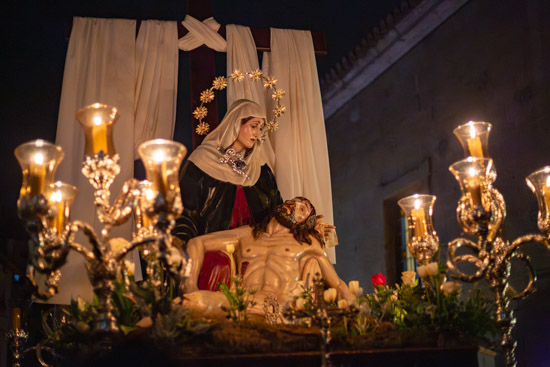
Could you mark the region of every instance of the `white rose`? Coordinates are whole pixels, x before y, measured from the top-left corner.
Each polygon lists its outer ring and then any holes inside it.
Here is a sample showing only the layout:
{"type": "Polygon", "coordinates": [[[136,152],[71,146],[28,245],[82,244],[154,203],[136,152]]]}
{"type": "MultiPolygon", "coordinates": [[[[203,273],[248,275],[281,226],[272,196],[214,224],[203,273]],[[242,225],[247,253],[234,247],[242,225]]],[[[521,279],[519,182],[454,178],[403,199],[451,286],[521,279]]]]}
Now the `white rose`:
{"type": "Polygon", "coordinates": [[[297,311],[298,310],[304,310],[305,308],[305,304],[306,300],[305,299],[300,297],[301,298],[297,298],[295,302],[297,311]]]}
{"type": "Polygon", "coordinates": [[[359,281],[355,280],[351,280],[353,281],[350,281],[348,286],[351,293],[356,295],[359,288],[359,281]]]}
{"type": "Polygon", "coordinates": [[[82,321],[80,321],[76,324],[76,328],[79,332],[83,333],[87,332],[90,328],[90,326],[86,323],[82,321]]]}
{"type": "Polygon", "coordinates": [[[78,308],[81,312],[85,311],[85,306],[86,308],[85,301],[79,296],[77,296],[77,300],[76,298],[78,308]]]}
{"type": "Polygon", "coordinates": [[[124,262],[127,272],[129,276],[133,276],[135,273],[135,263],[131,262],[132,261],[125,260],[124,262]]]}
{"type": "Polygon", "coordinates": [[[109,240],[109,242],[110,248],[112,252],[119,252],[123,250],[129,243],[126,239],[117,237],[118,238],[113,238],[109,240]]]}
{"type": "Polygon", "coordinates": [[[325,290],[323,295],[324,297],[325,302],[330,303],[335,301],[337,296],[337,292],[335,288],[330,288],[326,290],[325,290]]]}
{"type": "Polygon", "coordinates": [[[168,265],[173,266],[171,265],[179,266],[182,260],[182,257],[180,252],[177,248],[173,247],[172,246],[169,250],[169,253],[167,259],[168,265]]]}
{"type": "Polygon", "coordinates": [[[417,268],[417,272],[420,278],[426,278],[428,276],[427,271],[427,267],[424,265],[419,265],[417,268]]]}
{"type": "Polygon", "coordinates": [[[136,326],[143,328],[148,328],[152,326],[153,322],[152,318],[149,316],[145,316],[147,317],[143,317],[140,321],[136,323],[136,326]]]}
{"type": "Polygon", "coordinates": [[[346,300],[344,299],[340,299],[342,300],[339,300],[337,304],[339,309],[340,308],[343,309],[348,307],[348,304],[346,300]]]}
{"type": "Polygon", "coordinates": [[[401,276],[402,282],[405,285],[412,286],[415,284],[416,278],[416,272],[414,271],[409,271],[411,270],[407,271],[403,271],[401,276]]]}
{"type": "Polygon", "coordinates": [[[437,262],[432,262],[428,264],[427,265],[427,274],[432,277],[437,276],[439,272],[439,267],[437,262]]]}
{"type": "Polygon", "coordinates": [[[456,292],[460,292],[462,288],[461,284],[455,281],[451,281],[441,284],[440,288],[446,296],[448,296],[456,292]]]}

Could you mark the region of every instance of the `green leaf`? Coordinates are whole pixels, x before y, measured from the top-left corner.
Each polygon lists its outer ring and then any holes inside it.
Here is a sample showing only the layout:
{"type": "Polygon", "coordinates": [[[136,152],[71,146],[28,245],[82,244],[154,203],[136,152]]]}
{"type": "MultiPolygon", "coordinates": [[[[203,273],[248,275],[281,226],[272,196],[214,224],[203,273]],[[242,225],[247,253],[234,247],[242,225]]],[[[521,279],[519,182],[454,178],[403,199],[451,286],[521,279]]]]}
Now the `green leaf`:
{"type": "Polygon", "coordinates": [[[124,325],[120,325],[120,328],[124,335],[127,335],[131,332],[137,329],[137,327],[133,327],[124,325]]]}

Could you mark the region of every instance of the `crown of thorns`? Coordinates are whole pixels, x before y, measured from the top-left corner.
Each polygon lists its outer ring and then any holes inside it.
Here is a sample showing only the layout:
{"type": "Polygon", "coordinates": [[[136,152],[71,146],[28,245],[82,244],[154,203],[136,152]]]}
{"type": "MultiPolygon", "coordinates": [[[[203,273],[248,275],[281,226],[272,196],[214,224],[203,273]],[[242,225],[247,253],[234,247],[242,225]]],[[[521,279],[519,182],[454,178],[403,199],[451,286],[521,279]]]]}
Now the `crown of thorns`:
{"type": "MultiPolygon", "coordinates": [[[[252,81],[262,81],[266,92],[271,91],[271,98],[276,101],[276,105],[273,110],[273,118],[267,121],[264,129],[268,132],[276,131],[279,125],[278,118],[287,111],[285,106],[280,103],[285,94],[284,90],[276,87],[277,79],[272,76],[264,76],[261,70],[257,69],[249,72],[243,72],[237,68],[230,75],[229,78],[233,83],[243,82],[246,76],[252,81]]],[[[208,110],[205,105],[213,101],[215,97],[214,91],[219,91],[227,88],[228,78],[223,76],[219,76],[214,79],[210,88],[201,92],[200,98],[201,104],[192,112],[195,119],[199,120],[195,130],[196,134],[201,135],[207,135],[210,130],[209,124],[203,120],[208,115],[208,110]]]]}

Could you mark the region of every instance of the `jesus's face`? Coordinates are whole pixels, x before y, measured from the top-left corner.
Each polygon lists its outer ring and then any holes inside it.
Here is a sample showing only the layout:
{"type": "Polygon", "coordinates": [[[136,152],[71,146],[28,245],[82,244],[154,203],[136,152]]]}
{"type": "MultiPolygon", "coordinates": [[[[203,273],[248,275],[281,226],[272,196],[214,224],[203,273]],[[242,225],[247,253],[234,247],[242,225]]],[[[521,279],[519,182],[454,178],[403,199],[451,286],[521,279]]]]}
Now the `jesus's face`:
{"type": "Polygon", "coordinates": [[[296,198],[294,199],[285,201],[282,205],[284,210],[287,215],[294,218],[294,222],[297,224],[303,223],[310,215],[312,210],[311,204],[309,202],[296,198]]]}

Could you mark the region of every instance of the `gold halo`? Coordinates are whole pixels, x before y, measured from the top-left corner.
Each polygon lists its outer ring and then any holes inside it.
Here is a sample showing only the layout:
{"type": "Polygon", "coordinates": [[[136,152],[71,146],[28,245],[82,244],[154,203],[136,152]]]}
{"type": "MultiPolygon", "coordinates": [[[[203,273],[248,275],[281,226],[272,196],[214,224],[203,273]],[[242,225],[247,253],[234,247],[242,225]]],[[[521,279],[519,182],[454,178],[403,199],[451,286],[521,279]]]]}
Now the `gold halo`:
{"type": "MultiPolygon", "coordinates": [[[[264,89],[272,91],[271,97],[277,103],[273,110],[273,118],[265,123],[265,128],[266,132],[271,132],[276,131],[279,125],[278,118],[286,112],[286,107],[280,102],[285,94],[284,90],[276,87],[277,79],[272,76],[265,77],[260,69],[256,69],[246,73],[236,68],[230,75],[229,79],[234,83],[242,82],[246,76],[252,81],[263,81],[264,89]]],[[[214,90],[222,90],[227,87],[228,79],[223,76],[219,76],[214,79],[210,88],[203,91],[200,96],[201,104],[193,112],[193,117],[199,121],[195,129],[196,134],[201,135],[207,135],[210,129],[209,123],[203,121],[208,114],[208,110],[205,104],[212,102],[215,98],[214,90]]]]}

